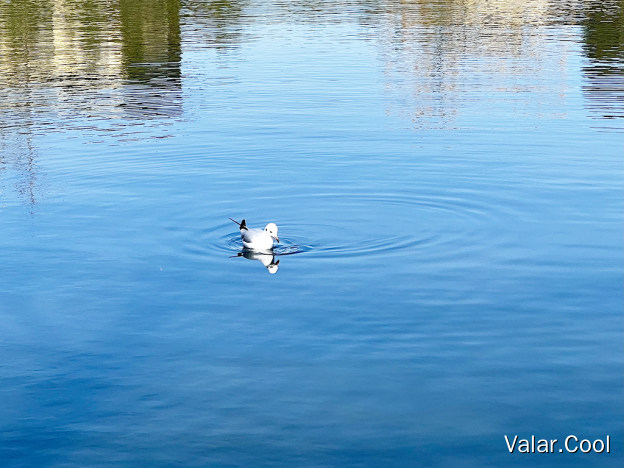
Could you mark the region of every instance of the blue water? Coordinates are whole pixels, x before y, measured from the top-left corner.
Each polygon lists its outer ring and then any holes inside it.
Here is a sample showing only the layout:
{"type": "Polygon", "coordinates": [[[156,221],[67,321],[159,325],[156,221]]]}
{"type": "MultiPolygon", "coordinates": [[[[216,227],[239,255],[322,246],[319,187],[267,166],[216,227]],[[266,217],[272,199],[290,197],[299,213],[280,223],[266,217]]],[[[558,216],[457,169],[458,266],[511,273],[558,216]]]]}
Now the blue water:
{"type": "Polygon", "coordinates": [[[623,254],[624,54],[621,1],[592,4],[531,1],[519,10],[509,2],[176,2],[48,2],[0,4],[0,457],[3,466],[421,466],[444,467],[557,466],[621,466],[624,455],[624,295],[623,254]],[[611,454],[509,454],[503,435],[544,438],[611,438],[611,454]],[[279,227],[278,272],[270,275],[261,261],[246,258],[230,216],[257,228],[274,221],[279,227]]]}

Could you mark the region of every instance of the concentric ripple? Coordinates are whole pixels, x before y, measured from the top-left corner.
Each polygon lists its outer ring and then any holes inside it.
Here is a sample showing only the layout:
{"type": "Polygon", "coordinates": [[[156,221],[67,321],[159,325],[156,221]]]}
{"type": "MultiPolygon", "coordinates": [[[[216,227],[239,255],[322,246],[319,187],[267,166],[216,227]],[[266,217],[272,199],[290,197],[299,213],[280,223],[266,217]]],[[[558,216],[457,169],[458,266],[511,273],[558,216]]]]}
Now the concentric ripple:
{"type": "MultiPolygon", "coordinates": [[[[430,193],[422,195],[364,194],[317,194],[305,197],[307,204],[311,198],[316,200],[317,210],[305,212],[305,222],[291,219],[279,223],[281,242],[274,247],[274,255],[305,254],[311,258],[338,258],[345,257],[405,255],[416,252],[421,259],[457,258],[484,245],[480,240],[483,236],[491,236],[491,232],[505,216],[515,216],[512,200],[486,200],[480,192],[459,195],[430,193]],[[369,222],[362,221],[369,218],[369,222]]],[[[238,232],[231,222],[225,221],[203,231],[199,237],[210,251],[235,255],[244,248],[238,232]]],[[[291,203],[298,203],[295,196],[291,203]]]]}
{"type": "MultiPolygon", "coordinates": [[[[280,243],[274,245],[273,252],[274,255],[290,255],[308,252],[312,250],[311,246],[299,243],[293,238],[280,236],[280,243]]],[[[244,248],[239,234],[235,233],[222,236],[219,243],[215,247],[219,250],[224,250],[228,252],[239,252],[244,248]],[[222,249],[218,249],[220,245],[222,249]]]]}

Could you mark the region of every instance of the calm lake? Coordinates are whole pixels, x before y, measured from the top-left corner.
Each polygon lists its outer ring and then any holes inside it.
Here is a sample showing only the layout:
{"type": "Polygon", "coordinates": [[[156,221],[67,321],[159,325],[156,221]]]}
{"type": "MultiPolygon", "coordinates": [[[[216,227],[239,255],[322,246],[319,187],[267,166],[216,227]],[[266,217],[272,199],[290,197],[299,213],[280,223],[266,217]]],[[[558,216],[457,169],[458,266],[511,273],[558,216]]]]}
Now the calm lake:
{"type": "Polygon", "coordinates": [[[5,467],[67,466],[518,467],[622,467],[624,452],[624,1],[468,0],[391,1],[5,0],[0,1],[0,459],[5,467]],[[510,453],[504,437],[559,439],[558,450],[568,434],[592,441],[610,436],[610,453],[510,453]],[[281,238],[271,257],[243,252],[238,229],[229,217],[258,228],[275,221],[281,238]]]}

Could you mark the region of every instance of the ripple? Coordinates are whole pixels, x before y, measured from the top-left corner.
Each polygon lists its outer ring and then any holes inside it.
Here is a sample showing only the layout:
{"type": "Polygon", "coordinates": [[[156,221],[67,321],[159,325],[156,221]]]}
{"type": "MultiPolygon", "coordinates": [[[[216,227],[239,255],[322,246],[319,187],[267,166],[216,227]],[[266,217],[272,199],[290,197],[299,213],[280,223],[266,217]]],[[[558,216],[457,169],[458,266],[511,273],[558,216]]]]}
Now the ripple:
{"type": "MultiPolygon", "coordinates": [[[[404,255],[417,252],[421,257],[435,258],[458,257],[484,244],[478,239],[490,232],[505,215],[514,216],[513,204],[507,200],[486,200],[478,193],[450,195],[429,193],[421,196],[400,194],[331,194],[301,195],[293,198],[290,202],[308,207],[312,198],[321,207],[303,222],[298,222],[292,218],[280,223],[280,243],[274,246],[274,255],[305,254],[311,258],[339,258],[344,257],[404,255]],[[344,212],[353,215],[335,221],[337,210],[328,210],[325,214],[322,207],[339,203],[344,207],[344,212]],[[370,212],[371,223],[362,223],[361,218],[370,212]]],[[[244,249],[240,237],[232,223],[226,220],[204,230],[197,238],[211,251],[234,255],[244,249]]]]}
{"type": "MultiPolygon", "coordinates": [[[[280,243],[275,245],[273,249],[273,254],[276,256],[280,256],[297,254],[309,252],[313,250],[313,247],[305,244],[292,237],[286,237],[280,236],[280,243]]],[[[230,234],[221,235],[216,241],[211,244],[212,250],[221,251],[228,253],[237,253],[243,250],[243,245],[239,233],[232,233],[230,234]]]]}

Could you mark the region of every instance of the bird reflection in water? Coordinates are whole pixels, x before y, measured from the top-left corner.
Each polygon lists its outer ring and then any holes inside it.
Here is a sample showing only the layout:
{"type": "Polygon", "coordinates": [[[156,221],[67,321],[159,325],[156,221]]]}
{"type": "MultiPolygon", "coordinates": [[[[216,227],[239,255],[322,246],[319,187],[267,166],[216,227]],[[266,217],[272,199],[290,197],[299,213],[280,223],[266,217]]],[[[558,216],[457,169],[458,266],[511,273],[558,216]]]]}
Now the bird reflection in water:
{"type": "Polygon", "coordinates": [[[277,273],[280,260],[275,260],[275,255],[270,251],[265,252],[250,250],[245,248],[237,254],[236,257],[243,257],[250,260],[259,260],[271,275],[277,273]]]}

